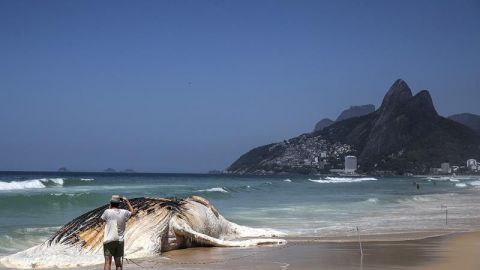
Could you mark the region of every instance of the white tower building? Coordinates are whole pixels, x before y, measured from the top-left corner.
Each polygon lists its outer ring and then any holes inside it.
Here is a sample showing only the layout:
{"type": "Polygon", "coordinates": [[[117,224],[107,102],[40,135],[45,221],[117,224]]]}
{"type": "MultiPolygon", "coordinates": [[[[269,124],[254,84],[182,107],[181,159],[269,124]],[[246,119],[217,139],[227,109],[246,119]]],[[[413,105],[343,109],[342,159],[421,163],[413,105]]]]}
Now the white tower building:
{"type": "Polygon", "coordinates": [[[345,159],[345,173],[355,173],[355,172],[357,168],[357,158],[354,156],[346,156],[345,159]]]}
{"type": "Polygon", "coordinates": [[[474,159],[468,159],[467,162],[467,168],[470,170],[476,170],[478,165],[476,160],[474,159]]]}
{"type": "Polygon", "coordinates": [[[450,164],[447,162],[443,162],[445,163],[441,163],[441,172],[445,174],[447,174],[451,173],[450,164]]]}

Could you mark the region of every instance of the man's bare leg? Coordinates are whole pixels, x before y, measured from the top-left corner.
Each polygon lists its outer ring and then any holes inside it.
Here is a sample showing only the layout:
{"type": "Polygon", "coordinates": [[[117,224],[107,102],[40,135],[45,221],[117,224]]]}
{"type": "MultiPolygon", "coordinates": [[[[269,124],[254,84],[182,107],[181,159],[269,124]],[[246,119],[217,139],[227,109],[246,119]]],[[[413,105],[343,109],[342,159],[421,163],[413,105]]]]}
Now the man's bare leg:
{"type": "Polygon", "coordinates": [[[105,257],[104,270],[111,270],[111,266],[112,256],[103,256],[105,257]]]}
{"type": "Polygon", "coordinates": [[[116,270],[122,270],[123,268],[121,257],[114,257],[116,268],[116,270]]]}

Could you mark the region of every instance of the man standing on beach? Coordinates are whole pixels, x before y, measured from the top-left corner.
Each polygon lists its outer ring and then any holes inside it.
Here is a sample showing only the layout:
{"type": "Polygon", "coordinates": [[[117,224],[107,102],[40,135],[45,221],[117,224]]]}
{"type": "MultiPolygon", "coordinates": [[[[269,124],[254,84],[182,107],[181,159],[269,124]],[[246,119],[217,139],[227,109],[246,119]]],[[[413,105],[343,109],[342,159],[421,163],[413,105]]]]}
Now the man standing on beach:
{"type": "Polygon", "coordinates": [[[101,217],[105,222],[104,239],[103,244],[105,261],[104,266],[104,270],[110,270],[112,258],[113,256],[115,262],[116,270],[122,270],[123,267],[121,258],[124,256],[124,234],[127,220],[136,213],[129,201],[126,197],[121,198],[119,195],[113,195],[110,202],[110,208],[105,210],[101,217]],[[129,210],[119,209],[120,203],[123,202],[127,205],[129,210]]]}

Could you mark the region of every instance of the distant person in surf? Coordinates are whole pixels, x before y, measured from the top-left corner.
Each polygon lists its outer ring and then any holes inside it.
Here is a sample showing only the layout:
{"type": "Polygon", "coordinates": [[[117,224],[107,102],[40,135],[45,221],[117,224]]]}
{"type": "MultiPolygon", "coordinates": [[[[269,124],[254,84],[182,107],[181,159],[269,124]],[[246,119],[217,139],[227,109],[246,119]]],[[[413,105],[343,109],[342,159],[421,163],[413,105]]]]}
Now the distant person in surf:
{"type": "Polygon", "coordinates": [[[110,201],[110,208],[105,210],[101,217],[105,222],[104,238],[103,245],[105,261],[104,266],[104,270],[110,270],[111,268],[112,257],[114,258],[116,270],[122,270],[123,267],[121,258],[124,256],[124,234],[127,220],[136,213],[129,201],[126,197],[121,197],[118,195],[113,195],[110,201]],[[122,201],[126,204],[129,210],[121,209],[119,207],[122,201]]]}

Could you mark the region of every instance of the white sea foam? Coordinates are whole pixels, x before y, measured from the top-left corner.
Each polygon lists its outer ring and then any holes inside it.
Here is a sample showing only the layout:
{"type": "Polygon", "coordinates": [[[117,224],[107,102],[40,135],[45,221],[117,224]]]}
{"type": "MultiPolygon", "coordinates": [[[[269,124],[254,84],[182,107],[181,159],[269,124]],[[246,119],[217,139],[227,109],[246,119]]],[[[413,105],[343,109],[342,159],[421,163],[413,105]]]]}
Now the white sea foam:
{"type": "Polygon", "coordinates": [[[62,178],[51,178],[47,179],[43,178],[45,179],[41,179],[39,180],[45,183],[48,183],[50,181],[58,185],[63,185],[64,183],[64,179],[62,178]]]}
{"type": "MultiPolygon", "coordinates": [[[[441,176],[439,177],[427,177],[427,180],[430,181],[445,181],[456,182],[460,182],[460,179],[455,177],[441,176]]],[[[463,179],[462,177],[461,179],[463,179]]]]}
{"type": "Polygon", "coordinates": [[[427,177],[428,180],[439,181],[449,181],[450,179],[450,177],[427,177]]]}
{"type": "Polygon", "coordinates": [[[82,178],[79,180],[84,181],[94,181],[94,179],[92,178],[82,178]]]}
{"type": "Polygon", "coordinates": [[[335,177],[325,177],[324,179],[320,179],[316,180],[312,179],[308,179],[309,181],[319,183],[351,183],[367,181],[375,181],[378,179],[371,177],[365,177],[355,178],[335,177]]]}
{"type": "Polygon", "coordinates": [[[215,187],[213,188],[201,190],[197,190],[197,192],[217,192],[228,193],[228,191],[221,187],[215,187]]]}
{"type": "Polygon", "coordinates": [[[371,181],[373,180],[374,181],[378,179],[371,177],[349,178],[335,177],[326,177],[327,180],[343,180],[343,179],[347,180],[364,181],[371,181]]]}
{"type": "Polygon", "coordinates": [[[90,194],[87,192],[85,193],[50,193],[50,195],[59,197],[61,196],[76,197],[81,196],[85,194],[90,194]]]}
{"type": "Polygon", "coordinates": [[[39,180],[28,180],[26,181],[16,181],[6,182],[0,181],[0,190],[9,190],[28,189],[32,189],[45,188],[46,186],[39,180]]]}
{"type": "Polygon", "coordinates": [[[409,198],[403,199],[398,199],[397,201],[401,204],[409,204],[413,203],[415,204],[429,202],[432,200],[429,195],[415,195],[409,198]]]}
{"type": "Polygon", "coordinates": [[[58,225],[54,227],[36,227],[20,228],[16,229],[12,232],[7,233],[0,235],[0,254],[11,254],[28,248],[39,244],[43,242],[54,232],[60,228],[58,225]]]}
{"type": "Polygon", "coordinates": [[[428,197],[427,196],[429,195],[423,195],[425,196],[420,195],[416,195],[412,197],[413,201],[420,202],[428,202],[432,200],[428,197]]]}
{"type": "Polygon", "coordinates": [[[9,181],[11,182],[0,181],[0,190],[14,190],[29,189],[33,189],[46,188],[48,184],[59,185],[61,185],[60,186],[64,184],[64,179],[60,178],[44,178],[40,179],[35,179],[20,181],[9,181]]]}
{"type": "Polygon", "coordinates": [[[285,179],[284,182],[292,182],[292,180],[290,179],[285,179]]]}
{"type": "Polygon", "coordinates": [[[463,188],[468,186],[464,183],[458,183],[454,185],[457,187],[463,188]]]}
{"type": "Polygon", "coordinates": [[[52,226],[48,227],[30,227],[19,229],[18,230],[23,233],[37,233],[50,234],[56,231],[62,227],[60,226],[52,226]]]}
{"type": "Polygon", "coordinates": [[[473,181],[469,183],[469,185],[474,186],[480,186],[480,181],[473,181]]]}
{"type": "Polygon", "coordinates": [[[371,198],[367,199],[367,202],[372,203],[376,203],[374,204],[378,203],[379,199],[378,201],[378,198],[371,198]]]}
{"type": "Polygon", "coordinates": [[[0,258],[0,263],[8,267],[15,268],[53,268],[59,266],[64,268],[84,266],[88,265],[99,264],[102,262],[102,255],[98,253],[96,254],[82,254],[80,247],[75,246],[55,245],[50,246],[46,244],[42,244],[33,247],[26,250],[6,257],[0,258]]]}
{"type": "Polygon", "coordinates": [[[230,223],[230,226],[234,227],[238,235],[238,237],[284,237],[288,235],[284,232],[269,228],[255,228],[239,225],[234,223],[230,223]]]}

